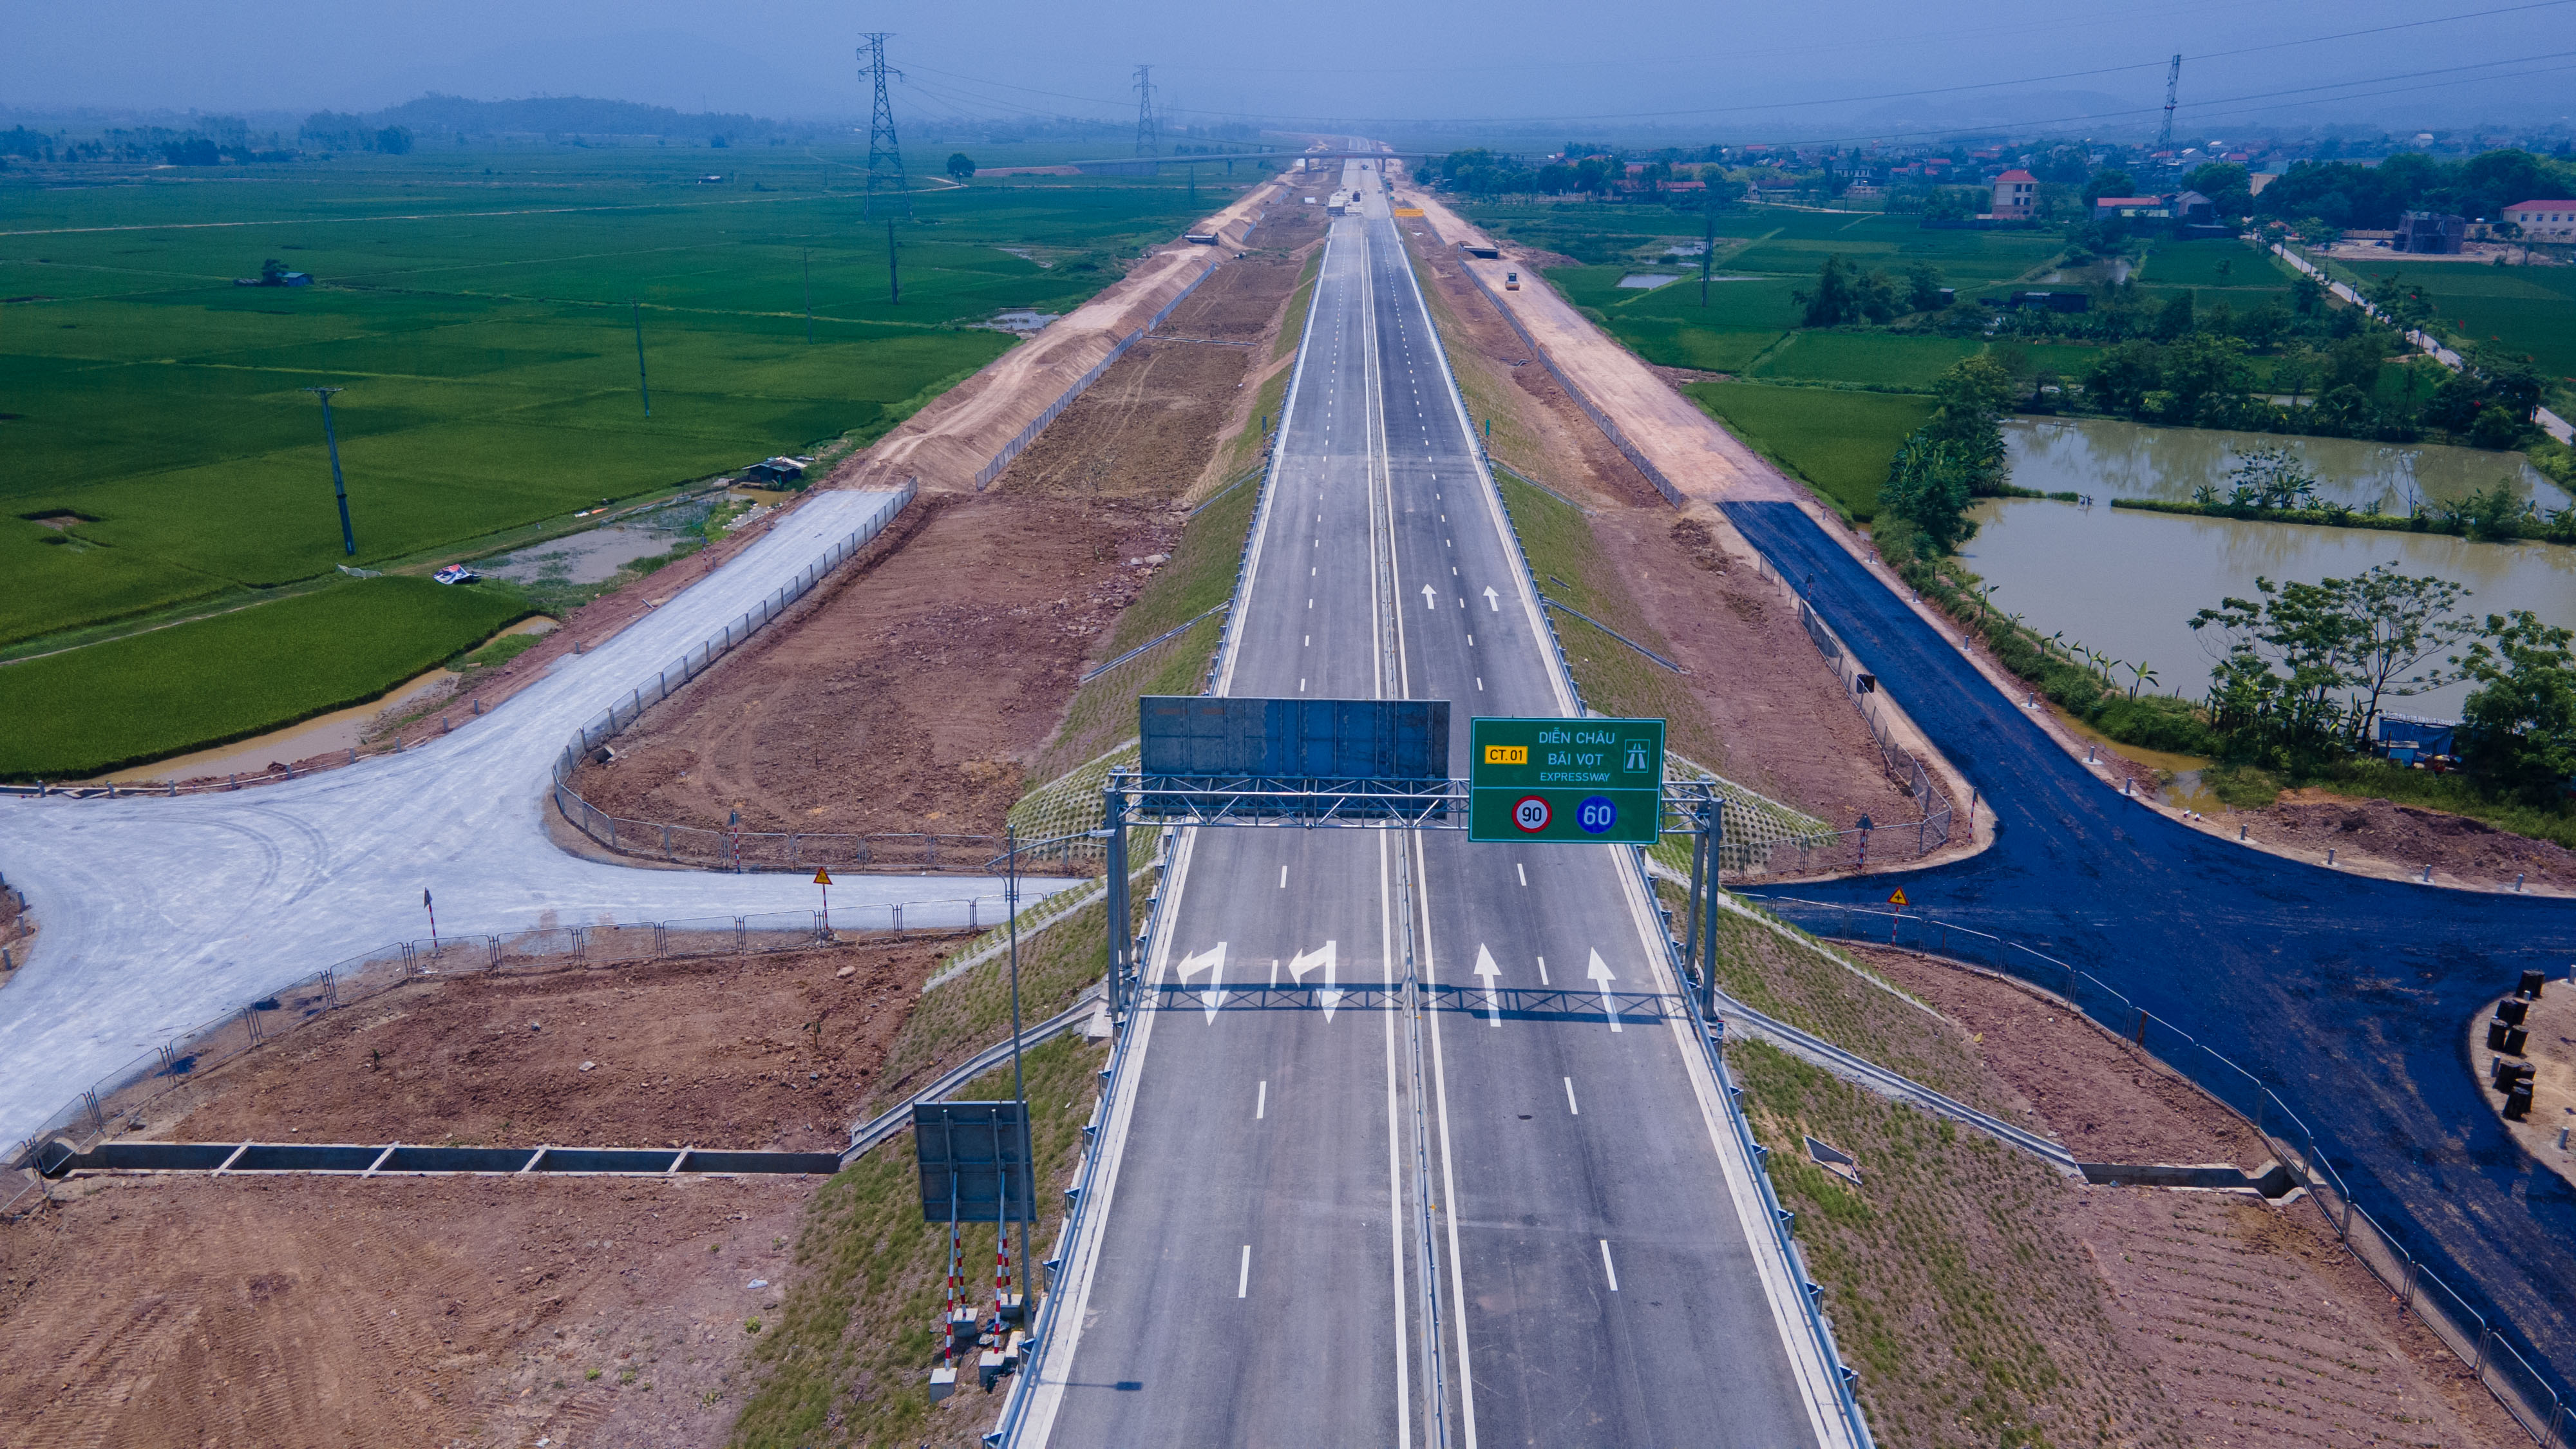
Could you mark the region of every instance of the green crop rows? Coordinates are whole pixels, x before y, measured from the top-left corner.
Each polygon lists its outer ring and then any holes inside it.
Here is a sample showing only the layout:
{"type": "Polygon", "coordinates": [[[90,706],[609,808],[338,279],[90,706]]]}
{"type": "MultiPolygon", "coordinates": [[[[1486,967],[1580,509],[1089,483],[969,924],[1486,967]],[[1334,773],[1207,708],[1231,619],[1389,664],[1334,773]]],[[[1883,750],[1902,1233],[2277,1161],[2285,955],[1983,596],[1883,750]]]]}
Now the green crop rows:
{"type": "Polygon", "coordinates": [[[391,683],[412,677],[477,644],[528,611],[516,594],[477,587],[449,588],[419,577],[366,580],[16,664],[0,671],[0,778],[19,780],[86,775],[248,736],[380,696],[391,683]]]}
{"type": "MultiPolygon", "coordinates": [[[[353,159],[62,189],[19,180],[0,187],[0,499],[0,657],[62,650],[48,677],[119,674],[96,641],[142,627],[312,591],[341,592],[335,565],[413,570],[480,550],[510,531],[570,527],[570,514],[844,437],[864,443],[1014,344],[1009,335],[975,325],[1006,309],[1066,312],[1120,275],[1119,261],[1228,200],[1213,173],[1194,196],[1185,179],[1016,178],[921,190],[893,229],[902,287],[892,300],[885,218],[864,215],[859,157],[780,153],[524,152],[353,159]],[[344,556],[315,386],[330,386],[358,551],[344,556]],[[271,257],[316,279],[311,287],[236,287],[271,257]],[[648,420],[638,381],[638,314],[652,398],[648,420]]],[[[425,594],[378,594],[364,609],[412,608],[421,638],[453,633],[425,594]]],[[[133,757],[130,740],[47,750],[44,764],[133,757]]],[[[248,646],[249,633],[179,623],[170,634],[198,648],[248,646]]],[[[281,679],[265,722],[294,719],[311,692],[281,679]]],[[[31,678],[0,668],[0,711],[32,692],[31,678]]],[[[226,667],[255,696],[266,665],[246,656],[226,667]]],[[[162,730],[174,750],[214,739],[162,730]]],[[[360,694],[398,683],[407,663],[360,694]]]]}
{"type": "Polygon", "coordinates": [[[1743,383],[1701,382],[1685,387],[1684,392],[1753,446],[1807,480],[1854,517],[1866,520],[1874,514],[1877,494],[1898,444],[1928,419],[1933,405],[1927,396],[1743,383]]]}
{"type": "Polygon", "coordinates": [[[1037,178],[923,193],[900,226],[902,302],[889,301],[886,228],[863,219],[847,158],[764,160],[700,184],[679,158],[615,152],[599,157],[435,157],[75,191],[0,190],[0,423],[13,466],[0,484],[0,646],[227,592],[315,577],[343,560],[314,385],[331,385],[362,565],[406,559],[852,432],[868,437],[1011,345],[1004,333],[959,327],[1010,307],[1062,312],[1118,275],[1111,255],[1165,235],[1222,198],[1206,187],[1194,208],[1180,183],[1037,178]],[[311,288],[234,287],[271,256],[318,279],[311,288]],[[648,421],[638,391],[634,303],[640,302],[653,397],[648,421]],[[810,255],[815,341],[808,345],[803,307],[810,255]]]}

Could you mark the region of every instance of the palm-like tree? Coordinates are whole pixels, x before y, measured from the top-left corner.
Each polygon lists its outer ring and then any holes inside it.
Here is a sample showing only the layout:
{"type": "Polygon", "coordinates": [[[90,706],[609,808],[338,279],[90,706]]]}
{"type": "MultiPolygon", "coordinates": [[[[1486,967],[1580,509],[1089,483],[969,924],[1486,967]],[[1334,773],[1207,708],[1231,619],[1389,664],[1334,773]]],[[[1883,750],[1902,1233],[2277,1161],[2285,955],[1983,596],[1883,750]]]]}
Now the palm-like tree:
{"type": "Polygon", "coordinates": [[[2133,682],[2129,692],[2130,698],[2135,699],[2142,683],[2157,681],[2158,675],[2151,667],[2142,662],[2138,664],[2127,666],[2133,674],[2133,682]]]}

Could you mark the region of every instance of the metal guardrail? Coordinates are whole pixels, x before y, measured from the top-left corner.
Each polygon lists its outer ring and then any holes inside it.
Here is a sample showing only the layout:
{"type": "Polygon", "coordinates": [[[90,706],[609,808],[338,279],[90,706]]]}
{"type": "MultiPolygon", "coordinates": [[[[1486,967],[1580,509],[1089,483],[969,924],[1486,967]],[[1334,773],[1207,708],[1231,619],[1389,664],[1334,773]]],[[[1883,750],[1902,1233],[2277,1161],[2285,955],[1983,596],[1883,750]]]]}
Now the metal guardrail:
{"type": "Polygon", "coordinates": [[[1002,895],[840,908],[829,931],[819,911],[799,910],[605,926],[552,928],[400,941],[360,954],[281,986],[245,1006],[178,1033],[72,1096],[27,1138],[0,1154],[0,1219],[22,1214],[45,1189],[29,1170],[50,1143],[63,1142],[74,1152],[86,1151],[200,1081],[213,1068],[333,1012],[417,980],[464,975],[535,975],[670,959],[796,951],[833,944],[843,932],[881,930],[904,933],[904,911],[965,904],[969,932],[1006,909],[1002,895]]]}
{"type": "Polygon", "coordinates": [[[2237,1063],[2078,967],[2005,938],[1923,914],[1740,890],[1746,897],[1798,908],[1813,921],[1830,911],[1839,936],[1858,937],[1854,923],[1870,922],[1870,938],[1934,954],[1981,960],[2006,974],[2051,989],[2092,1021],[2182,1071],[2175,1058],[2197,1050],[2226,1071],[2218,1080],[2234,1084],[2232,1092],[2183,1072],[2266,1139],[2338,1237],[2406,1310],[2415,1312],[2544,1449],[2569,1449],[2576,1430],[2576,1403],[2544,1378],[2495,1326],[2404,1248],[2357,1203],[2316,1137],[2270,1087],[2237,1063]],[[1909,923],[1915,932],[1911,943],[1901,939],[1909,923]]]}

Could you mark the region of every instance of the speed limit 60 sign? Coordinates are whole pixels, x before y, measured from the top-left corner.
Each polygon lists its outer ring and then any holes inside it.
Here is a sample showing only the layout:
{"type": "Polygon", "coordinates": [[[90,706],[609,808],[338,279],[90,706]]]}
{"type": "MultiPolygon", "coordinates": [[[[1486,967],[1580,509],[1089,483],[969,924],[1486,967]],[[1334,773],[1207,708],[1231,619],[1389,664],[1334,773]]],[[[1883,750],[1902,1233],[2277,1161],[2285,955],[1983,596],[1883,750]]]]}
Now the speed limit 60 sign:
{"type": "Polygon", "coordinates": [[[1471,840],[1652,844],[1658,836],[1665,721],[1653,719],[1478,718],[1471,722],[1470,833],[1471,840]]]}

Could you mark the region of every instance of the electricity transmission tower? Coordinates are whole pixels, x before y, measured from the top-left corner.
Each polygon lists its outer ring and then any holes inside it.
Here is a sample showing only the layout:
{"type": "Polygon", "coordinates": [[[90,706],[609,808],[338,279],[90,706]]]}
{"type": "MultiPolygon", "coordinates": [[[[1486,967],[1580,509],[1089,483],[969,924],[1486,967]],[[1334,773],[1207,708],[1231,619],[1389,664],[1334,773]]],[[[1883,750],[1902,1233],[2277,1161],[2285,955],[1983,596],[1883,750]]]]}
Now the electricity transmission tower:
{"type": "Polygon", "coordinates": [[[1150,79],[1151,65],[1140,64],[1135,69],[1134,88],[1140,97],[1135,147],[1136,156],[1155,156],[1159,154],[1159,128],[1153,105],[1153,84],[1150,79]]]}
{"type": "Polygon", "coordinates": [[[882,190],[892,191],[908,218],[911,214],[907,185],[888,92],[888,76],[901,79],[901,72],[888,69],[885,57],[885,42],[891,33],[870,32],[863,35],[867,43],[858,52],[872,81],[873,101],[863,216],[873,216],[878,193],[882,190]]]}
{"type": "Polygon", "coordinates": [[[2179,75],[2183,57],[2178,53],[2172,56],[2169,67],[2162,125],[2157,140],[2155,149],[2160,152],[2170,150],[2173,137],[2173,117],[2176,106],[2179,75]]]}

